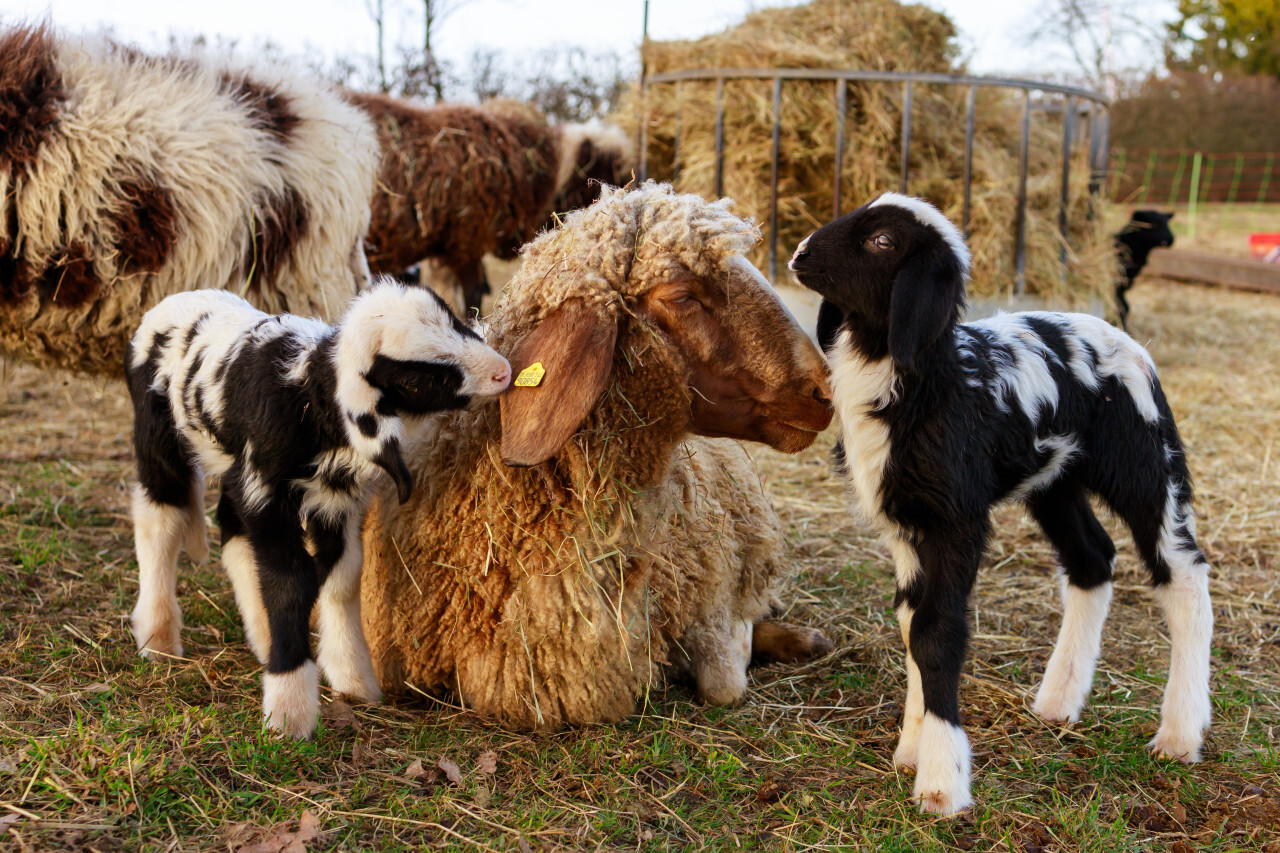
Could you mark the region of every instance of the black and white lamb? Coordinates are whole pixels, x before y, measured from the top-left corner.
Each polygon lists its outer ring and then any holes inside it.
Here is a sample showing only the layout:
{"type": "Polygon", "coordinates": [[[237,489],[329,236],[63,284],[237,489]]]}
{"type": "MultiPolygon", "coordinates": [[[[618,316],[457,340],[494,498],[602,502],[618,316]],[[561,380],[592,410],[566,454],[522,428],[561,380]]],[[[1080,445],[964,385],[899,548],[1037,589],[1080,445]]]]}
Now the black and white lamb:
{"type": "Polygon", "coordinates": [[[1088,696],[1110,600],[1115,547],[1090,508],[1089,495],[1097,495],[1128,525],[1168,622],[1173,653],[1159,731],[1150,746],[1158,755],[1196,762],[1210,718],[1209,657],[1213,618],[1208,591],[1209,567],[1196,544],[1191,482],[1178,432],[1149,354],[1123,332],[1089,315],[1056,313],[1001,314],[973,323],[959,324],[970,257],[959,229],[925,201],[890,193],[814,232],[800,244],[790,264],[802,283],[822,295],[818,333],[832,369],[833,396],[842,440],[836,456],[852,485],[855,506],[879,527],[894,558],[897,587],[895,605],[907,652],[908,694],[895,765],[918,768],[913,792],[923,811],[950,814],[971,805],[969,745],[959,722],[958,689],[968,636],[966,605],[990,532],[989,509],[998,501],[1015,498],[1025,504],[1057,551],[1062,568],[1063,624],[1033,708],[1047,721],[1077,721],[1088,696]]]}
{"type": "Polygon", "coordinates": [[[1121,275],[1117,281],[1115,293],[1118,316],[1121,324],[1126,330],[1130,307],[1126,297],[1127,291],[1133,287],[1136,277],[1145,266],[1152,250],[1159,247],[1171,247],[1175,238],[1168,224],[1174,213],[1163,213],[1153,210],[1136,210],[1121,231],[1114,236],[1117,258],[1121,267],[1121,275]]]}
{"type": "Polygon", "coordinates": [[[126,375],[135,410],[134,440],[139,474],[132,501],[140,588],[131,626],[140,651],[145,657],[181,656],[181,616],[175,592],[177,551],[181,544],[198,559],[206,554],[203,496],[205,475],[221,475],[219,508],[223,563],[231,579],[249,643],[265,668],[263,712],[270,727],[302,739],[314,730],[318,705],[318,672],[310,651],[309,618],[318,597],[319,665],[333,689],[371,703],[382,698],[360,623],[361,524],[374,475],[381,468],[394,480],[402,503],[415,485],[400,451],[407,437],[403,417],[465,407],[473,397],[496,395],[509,385],[510,365],[453,315],[434,292],[383,281],[355,299],[337,326],[293,315],[266,315],[227,291],[205,290],[171,295],[146,314],[126,353],[126,375]]]}

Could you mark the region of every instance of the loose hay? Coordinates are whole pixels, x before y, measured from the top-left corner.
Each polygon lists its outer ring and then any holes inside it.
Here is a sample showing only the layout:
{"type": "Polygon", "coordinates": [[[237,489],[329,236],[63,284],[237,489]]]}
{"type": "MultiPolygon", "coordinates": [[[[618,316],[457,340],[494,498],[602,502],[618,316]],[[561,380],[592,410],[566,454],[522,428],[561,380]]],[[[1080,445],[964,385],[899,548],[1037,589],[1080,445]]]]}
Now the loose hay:
{"type": "MultiPolygon", "coordinates": [[[[693,41],[647,42],[643,57],[649,74],[688,69],[741,68],[808,68],[961,73],[951,20],[923,6],[904,6],[889,0],[816,0],[804,6],[757,11],[728,31],[693,41]]],[[[1063,280],[1058,215],[1060,192],[1062,116],[1036,112],[1032,117],[1028,178],[1026,290],[1064,305],[1083,305],[1104,296],[1113,279],[1115,262],[1111,240],[1099,218],[1091,218],[1085,146],[1075,143],[1069,196],[1069,271],[1063,280]]],[[[990,296],[1010,293],[1015,282],[1014,250],[1022,93],[980,87],[976,102],[971,221],[975,295],[990,296]]],[[[779,254],[783,260],[803,237],[831,218],[834,189],[835,84],[829,82],[783,81],[778,190],[779,254]]],[[[649,176],[676,182],[678,190],[711,196],[714,190],[715,82],[688,82],[650,86],[643,101],[633,89],[616,117],[634,133],[646,114],[649,176]],[[674,163],[676,130],[680,135],[678,161],[674,163]]],[[[900,173],[902,84],[849,82],[842,175],[842,208],[847,211],[886,190],[898,190],[900,173]]],[[[913,91],[909,191],[934,203],[957,222],[961,220],[966,87],[916,84],[913,91]]],[[[772,80],[727,80],[724,87],[725,128],[724,194],[737,200],[739,212],[768,224],[772,149],[772,80]]],[[[750,258],[763,269],[768,247],[762,243],[750,258]]]]}
{"type": "Polygon", "coordinates": [[[706,709],[678,688],[656,695],[642,719],[548,736],[517,735],[480,723],[466,710],[426,704],[330,709],[316,741],[288,745],[257,736],[255,663],[242,639],[230,585],[217,567],[182,568],[189,660],[158,667],[137,661],[126,623],[135,590],[128,516],[130,413],[123,385],[0,362],[0,814],[0,841],[19,849],[214,850],[314,811],[333,849],[419,849],[427,845],[519,850],[521,837],[534,849],[957,849],[1023,851],[1192,849],[1276,851],[1280,822],[1279,712],[1274,693],[1280,681],[1280,524],[1280,376],[1280,299],[1144,280],[1133,292],[1136,337],[1152,350],[1181,427],[1196,480],[1201,542],[1213,566],[1215,723],[1202,764],[1190,767],[1152,762],[1141,750],[1154,728],[1168,649],[1160,617],[1123,535],[1114,602],[1089,709],[1073,727],[1045,726],[1028,711],[1029,697],[1055,637],[1059,611],[1048,546],[1020,510],[1002,510],[974,599],[974,642],[962,689],[978,778],[979,810],[956,821],[925,821],[905,803],[912,781],[890,767],[903,690],[901,641],[891,611],[893,576],[887,553],[853,515],[825,456],[832,435],[798,457],[756,452],[801,572],[793,619],[825,628],[838,643],[835,655],[801,668],[773,666],[753,670],[750,700],[739,710],[706,709]],[[428,770],[443,756],[461,767],[462,786],[428,770]],[[480,754],[496,753],[496,775],[481,769],[480,754]]]}

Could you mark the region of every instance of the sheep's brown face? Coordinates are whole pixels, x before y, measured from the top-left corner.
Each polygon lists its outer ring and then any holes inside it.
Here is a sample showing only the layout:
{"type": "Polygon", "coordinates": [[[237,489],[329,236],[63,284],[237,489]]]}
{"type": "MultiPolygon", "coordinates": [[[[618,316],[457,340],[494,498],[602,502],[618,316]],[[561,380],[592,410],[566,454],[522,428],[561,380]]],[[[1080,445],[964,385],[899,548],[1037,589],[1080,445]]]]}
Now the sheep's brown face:
{"type": "Polygon", "coordinates": [[[776,295],[762,274],[743,258],[735,258],[724,278],[708,281],[695,276],[675,277],[656,286],[644,296],[642,308],[682,354],[690,370],[692,432],[701,435],[763,442],[780,451],[794,453],[807,448],[832,419],[828,374],[824,360],[776,295]]]}

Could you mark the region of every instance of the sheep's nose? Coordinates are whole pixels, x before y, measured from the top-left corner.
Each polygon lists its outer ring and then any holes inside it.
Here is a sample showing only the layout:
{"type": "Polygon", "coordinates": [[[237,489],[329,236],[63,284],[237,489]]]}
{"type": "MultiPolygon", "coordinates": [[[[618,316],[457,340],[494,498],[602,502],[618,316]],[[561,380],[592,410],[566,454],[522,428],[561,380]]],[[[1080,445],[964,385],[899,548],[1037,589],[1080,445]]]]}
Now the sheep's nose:
{"type": "Polygon", "coordinates": [[[495,384],[505,386],[509,384],[511,377],[511,369],[509,364],[504,362],[501,368],[497,370],[492,374],[491,379],[495,384]]]}
{"type": "Polygon", "coordinates": [[[813,399],[826,406],[830,406],[832,403],[830,392],[822,388],[818,387],[812,393],[813,399]]]}

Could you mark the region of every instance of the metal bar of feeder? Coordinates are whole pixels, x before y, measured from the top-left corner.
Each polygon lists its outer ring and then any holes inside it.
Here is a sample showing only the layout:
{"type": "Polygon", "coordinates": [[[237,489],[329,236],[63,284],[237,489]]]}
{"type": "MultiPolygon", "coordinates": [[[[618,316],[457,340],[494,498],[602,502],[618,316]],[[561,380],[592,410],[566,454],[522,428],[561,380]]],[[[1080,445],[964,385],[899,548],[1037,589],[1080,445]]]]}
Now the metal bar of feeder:
{"type": "Polygon", "coordinates": [[[975,124],[976,86],[970,85],[968,89],[966,104],[966,126],[964,156],[964,170],[963,181],[964,189],[963,200],[962,231],[968,237],[971,212],[971,194],[974,132],[975,124]]]}
{"type": "Polygon", "coordinates": [[[723,164],[724,142],[724,104],[723,100],[724,82],[724,77],[716,77],[716,108],[715,131],[715,171],[714,194],[716,198],[723,197],[723,164]]]}
{"type": "Polygon", "coordinates": [[[672,183],[676,184],[679,178],[680,170],[680,148],[682,124],[682,81],[677,81],[675,94],[676,104],[672,162],[672,183]]]}
{"type": "Polygon", "coordinates": [[[1026,236],[1026,213],[1029,143],[1029,132],[1031,105],[1030,90],[1024,90],[1024,103],[1020,149],[1018,195],[1016,226],[1015,261],[1015,293],[1022,296],[1025,292],[1026,236]]]}
{"type": "Polygon", "coordinates": [[[902,113],[901,141],[901,156],[900,193],[907,194],[909,175],[909,154],[911,123],[911,113],[913,81],[909,78],[904,84],[904,89],[902,113]]]}
{"type": "Polygon", "coordinates": [[[837,87],[836,102],[835,173],[833,195],[833,218],[839,218],[841,211],[842,169],[844,156],[845,136],[845,127],[847,107],[847,81],[839,80],[835,82],[837,87]]]}
{"type": "Polygon", "coordinates": [[[778,197],[778,191],[782,77],[775,77],[773,81],[773,117],[772,140],[771,183],[769,262],[769,277],[771,282],[777,282],[778,197]]]}
{"type": "Polygon", "coordinates": [[[1061,260],[1063,281],[1066,281],[1068,273],[1068,216],[1072,138],[1074,130],[1075,106],[1074,97],[1067,95],[1063,127],[1063,154],[1059,214],[1059,227],[1061,242],[1061,260]]]}

